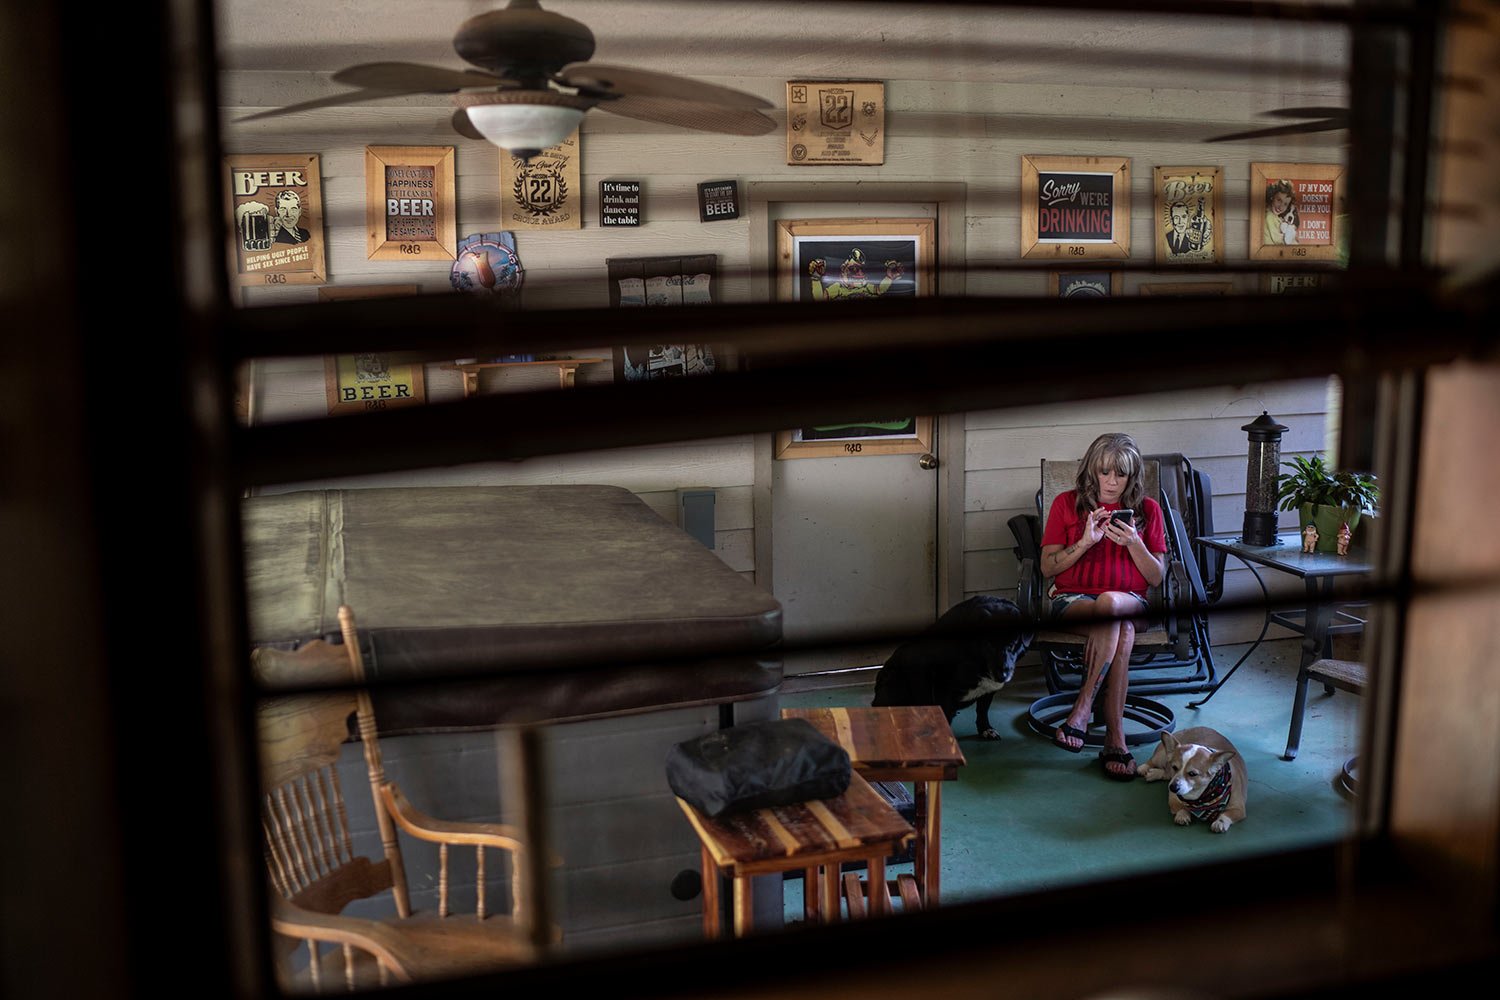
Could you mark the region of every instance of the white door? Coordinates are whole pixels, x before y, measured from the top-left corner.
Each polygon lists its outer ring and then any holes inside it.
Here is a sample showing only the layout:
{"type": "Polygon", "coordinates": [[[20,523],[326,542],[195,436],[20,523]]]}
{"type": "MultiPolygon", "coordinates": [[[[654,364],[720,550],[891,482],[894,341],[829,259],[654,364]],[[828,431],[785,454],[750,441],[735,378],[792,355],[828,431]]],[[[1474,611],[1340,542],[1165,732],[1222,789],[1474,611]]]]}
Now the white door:
{"type": "MultiPolygon", "coordinates": [[[[888,656],[895,643],[864,643],[798,652],[794,647],[803,642],[819,643],[868,630],[918,630],[936,618],[938,477],[933,468],[923,468],[918,454],[866,455],[779,459],[772,462],[772,590],[783,606],[787,674],[879,664],[888,656]]],[[[771,226],[776,219],[843,218],[936,218],[936,204],[846,202],[774,203],[771,226]]],[[[808,307],[839,309],[837,301],[808,307]]]]}

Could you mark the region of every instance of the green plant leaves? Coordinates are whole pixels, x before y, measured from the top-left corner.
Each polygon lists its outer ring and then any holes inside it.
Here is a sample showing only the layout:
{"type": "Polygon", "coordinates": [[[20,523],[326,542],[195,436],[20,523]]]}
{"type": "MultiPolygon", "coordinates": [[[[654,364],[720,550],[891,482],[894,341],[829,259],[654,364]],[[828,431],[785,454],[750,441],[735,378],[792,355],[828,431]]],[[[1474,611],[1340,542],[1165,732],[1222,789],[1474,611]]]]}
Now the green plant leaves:
{"type": "Polygon", "coordinates": [[[1281,464],[1295,471],[1278,476],[1278,508],[1284,511],[1296,510],[1303,503],[1351,508],[1367,515],[1374,515],[1380,494],[1375,475],[1345,471],[1335,472],[1326,465],[1322,456],[1307,458],[1297,456],[1281,464]]]}

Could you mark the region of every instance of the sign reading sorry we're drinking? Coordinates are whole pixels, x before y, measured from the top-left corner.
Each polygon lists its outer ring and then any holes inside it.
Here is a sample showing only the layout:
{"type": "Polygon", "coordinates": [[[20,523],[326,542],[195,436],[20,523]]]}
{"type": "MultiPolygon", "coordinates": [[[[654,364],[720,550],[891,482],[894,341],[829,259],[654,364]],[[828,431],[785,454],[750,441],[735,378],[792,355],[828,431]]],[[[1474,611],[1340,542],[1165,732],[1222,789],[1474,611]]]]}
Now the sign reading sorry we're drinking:
{"type": "Polygon", "coordinates": [[[1129,256],[1129,160],[1117,158],[1046,156],[1022,156],[1022,256],[1073,259],[1124,257],[1129,256]]]}
{"type": "Polygon", "coordinates": [[[1114,177],[1107,173],[1057,173],[1045,172],[1040,174],[1038,194],[1038,239],[1045,242],[1109,242],[1113,235],[1112,220],[1114,177]]]}

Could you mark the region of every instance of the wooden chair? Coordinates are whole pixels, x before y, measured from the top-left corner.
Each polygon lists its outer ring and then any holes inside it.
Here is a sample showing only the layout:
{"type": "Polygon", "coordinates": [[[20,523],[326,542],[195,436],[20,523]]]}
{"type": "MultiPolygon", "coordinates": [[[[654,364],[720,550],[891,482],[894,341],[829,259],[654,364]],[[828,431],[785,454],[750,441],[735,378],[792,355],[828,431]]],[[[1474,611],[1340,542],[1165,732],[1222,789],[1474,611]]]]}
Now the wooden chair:
{"type": "Polygon", "coordinates": [[[271,883],[271,918],[278,945],[278,971],[287,990],[363,989],[379,985],[449,978],[535,961],[554,937],[546,906],[537,732],[527,729],[502,731],[502,767],[509,767],[504,787],[517,793],[517,825],[443,822],[418,811],[385,776],[369,692],[359,687],[365,675],[352,611],[341,607],[342,646],[315,640],[293,652],[261,647],[251,654],[255,679],[267,690],[344,688],[265,698],[259,713],[266,859],[271,883]],[[351,714],[357,719],[383,852],[379,860],[353,854],[345,803],[336,766],[351,714]],[[397,827],[409,836],[439,844],[438,912],[413,914],[397,827]],[[449,847],[472,847],[477,855],[476,913],[449,915],[449,847]],[[510,912],[492,916],[485,897],[486,849],[497,849],[510,854],[512,881],[510,912]],[[349,903],[391,892],[396,917],[370,920],[341,913],[349,903]],[[299,941],[307,941],[307,963],[295,963],[299,941]]]}

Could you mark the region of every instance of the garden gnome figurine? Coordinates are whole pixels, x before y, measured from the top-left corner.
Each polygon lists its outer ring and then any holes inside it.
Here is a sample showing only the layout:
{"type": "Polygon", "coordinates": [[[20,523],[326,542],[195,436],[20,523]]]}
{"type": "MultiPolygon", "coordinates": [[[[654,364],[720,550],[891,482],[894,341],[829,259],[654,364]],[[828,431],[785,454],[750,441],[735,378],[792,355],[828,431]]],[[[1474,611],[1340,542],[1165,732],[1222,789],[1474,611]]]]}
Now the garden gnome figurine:
{"type": "Polygon", "coordinates": [[[1318,537],[1318,533],[1315,525],[1310,523],[1304,527],[1302,534],[1302,553],[1315,553],[1318,537]]]}
{"type": "Polygon", "coordinates": [[[1337,555],[1344,556],[1348,554],[1348,549],[1351,537],[1351,533],[1348,522],[1342,523],[1337,536],[1337,555]]]}

